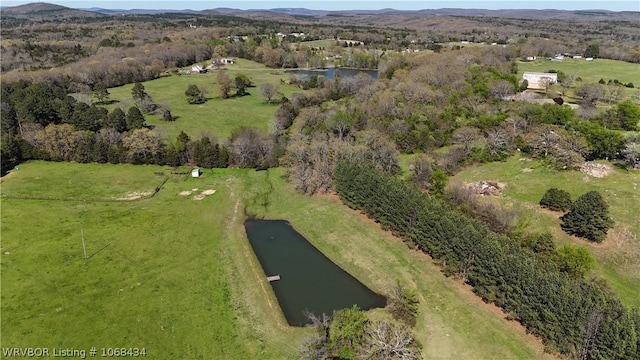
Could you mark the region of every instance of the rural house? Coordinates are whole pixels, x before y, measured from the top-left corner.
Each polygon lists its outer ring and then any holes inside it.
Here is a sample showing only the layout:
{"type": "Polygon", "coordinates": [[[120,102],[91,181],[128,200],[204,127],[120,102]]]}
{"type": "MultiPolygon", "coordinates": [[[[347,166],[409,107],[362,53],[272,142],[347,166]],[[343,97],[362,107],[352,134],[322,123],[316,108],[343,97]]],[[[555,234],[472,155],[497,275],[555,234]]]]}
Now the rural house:
{"type": "Polygon", "coordinates": [[[216,60],[218,63],[225,64],[234,64],[234,58],[220,58],[216,60]]]}

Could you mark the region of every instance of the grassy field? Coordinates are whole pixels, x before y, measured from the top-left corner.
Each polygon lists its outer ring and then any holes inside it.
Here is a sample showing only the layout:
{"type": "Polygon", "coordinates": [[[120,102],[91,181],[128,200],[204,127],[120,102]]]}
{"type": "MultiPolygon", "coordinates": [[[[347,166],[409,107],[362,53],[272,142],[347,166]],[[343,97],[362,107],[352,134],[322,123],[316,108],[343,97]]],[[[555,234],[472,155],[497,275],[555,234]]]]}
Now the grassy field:
{"type": "Polygon", "coordinates": [[[125,164],[118,165],[108,164],[87,164],[67,163],[63,165],[57,163],[41,161],[37,161],[18,165],[19,170],[15,170],[2,180],[2,196],[17,197],[81,199],[103,200],[129,197],[141,194],[153,193],[156,187],[161,185],[170,171],[158,171],[156,166],[140,166],[125,164]],[[19,177],[20,181],[9,181],[13,177],[19,177]],[[60,171],[61,166],[65,166],[64,172],[60,171]],[[57,187],[52,192],[52,185],[57,187]]]}
{"type": "Polygon", "coordinates": [[[554,61],[543,59],[538,59],[531,62],[518,62],[519,74],[520,78],[524,71],[545,72],[552,69],[562,71],[568,74],[573,74],[580,77],[585,81],[590,82],[598,82],[601,78],[606,81],[615,79],[625,83],[631,82],[635,85],[640,84],[640,64],[636,64],[620,61],[604,59],[595,59],[591,62],[584,59],[565,59],[562,61],[554,61]]]}
{"type": "MultiPolygon", "coordinates": [[[[203,131],[207,131],[215,135],[220,140],[228,139],[233,129],[243,126],[253,126],[267,132],[279,105],[275,104],[268,104],[259,94],[259,86],[264,83],[271,83],[277,86],[282,93],[288,97],[294,92],[302,90],[294,86],[283,84],[279,80],[286,80],[290,77],[282,70],[267,68],[263,65],[245,59],[238,59],[236,64],[226,65],[226,70],[215,70],[205,74],[186,74],[169,76],[149,81],[143,83],[145,90],[152,98],[155,103],[168,106],[171,110],[172,115],[178,119],[173,122],[165,122],[161,117],[154,115],[145,116],[147,124],[154,125],[165,130],[169,139],[173,141],[182,130],[191,137],[195,137],[203,131]],[[252,80],[256,87],[249,88],[248,92],[252,95],[236,98],[224,99],[219,98],[219,86],[217,82],[217,71],[226,71],[229,76],[233,78],[237,74],[245,74],[252,80]],[[208,102],[200,105],[194,105],[188,104],[184,92],[190,84],[194,84],[206,90],[208,102]]],[[[134,103],[131,94],[133,83],[119,87],[109,89],[110,99],[118,102],[105,107],[112,109],[116,106],[125,106],[125,110],[134,103]]]]}
{"type": "Polygon", "coordinates": [[[322,39],[324,40],[320,40],[306,41],[292,44],[292,45],[297,46],[301,46],[318,47],[323,48],[326,50],[330,50],[334,47],[337,46],[335,40],[331,39],[322,39]]]}
{"type": "Polygon", "coordinates": [[[633,99],[640,94],[640,64],[636,64],[620,61],[604,59],[595,59],[591,62],[584,59],[566,59],[562,61],[552,61],[544,59],[539,59],[531,62],[518,61],[518,78],[521,79],[522,75],[525,71],[536,72],[546,72],[549,70],[558,70],[568,74],[572,74],[581,77],[584,82],[596,83],[601,79],[607,81],[616,79],[625,84],[629,82],[633,83],[636,88],[626,88],[627,97],[633,99]]]}
{"type": "Polygon", "coordinates": [[[515,156],[504,162],[496,162],[469,168],[457,174],[453,179],[465,182],[475,182],[483,180],[496,180],[507,184],[500,202],[515,205],[522,213],[523,218],[530,230],[549,231],[554,234],[559,244],[576,243],[590,249],[599,262],[594,273],[603,277],[620,296],[625,304],[632,306],[640,306],[640,230],[640,172],[623,170],[612,168],[612,173],[602,178],[592,177],[578,171],[557,171],[550,169],[540,162],[515,156]],[[610,231],[606,240],[600,245],[569,236],[560,229],[560,214],[544,210],[539,207],[538,203],[545,191],[551,187],[556,187],[569,191],[574,200],[583,193],[593,190],[599,191],[610,206],[610,214],[616,223],[614,229],[610,231]]]}
{"type": "MultiPolygon", "coordinates": [[[[50,180],[48,186],[39,189],[40,197],[54,196],[73,179],[76,189],[67,194],[79,198],[94,183],[91,197],[109,197],[123,192],[123,184],[108,185],[111,177],[131,179],[131,192],[157,186],[157,173],[166,172],[168,180],[154,198],[135,201],[105,202],[2,199],[1,289],[2,293],[2,347],[36,346],[45,347],[146,347],[149,358],[218,359],[295,359],[300,342],[311,333],[310,329],[289,327],[250,247],[243,228],[244,208],[267,218],[287,219],[321,251],[376,292],[387,293],[397,278],[419,292],[420,314],[416,329],[426,358],[447,359],[538,359],[546,357],[540,343],[497,309],[482,302],[468,288],[442,275],[425,254],[412,250],[360,214],[345,207],[333,196],[306,197],[295,193],[291,185],[282,178],[280,169],[258,172],[250,170],[222,169],[207,171],[198,179],[170,174],[161,166],[136,167],[83,164],[33,162],[21,165],[20,170],[3,179],[2,187],[17,193],[28,193],[33,185],[23,180],[45,172],[50,180]],[[205,190],[217,190],[197,202],[192,196],[205,190]],[[83,260],[81,229],[84,233],[89,260],[83,260]],[[100,182],[92,174],[100,171],[104,180],[100,182]],[[270,199],[267,206],[258,205],[261,199],[270,199]],[[194,191],[189,195],[179,195],[185,191],[194,191]]],[[[387,316],[383,310],[374,310],[371,317],[387,316]]]]}

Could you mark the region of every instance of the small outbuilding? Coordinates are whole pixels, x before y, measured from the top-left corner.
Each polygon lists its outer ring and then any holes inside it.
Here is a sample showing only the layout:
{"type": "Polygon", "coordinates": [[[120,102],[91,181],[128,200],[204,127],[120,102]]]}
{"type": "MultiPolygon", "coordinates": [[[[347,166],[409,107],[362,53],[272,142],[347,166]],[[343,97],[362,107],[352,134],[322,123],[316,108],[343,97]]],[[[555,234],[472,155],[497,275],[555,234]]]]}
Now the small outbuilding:
{"type": "Polygon", "coordinates": [[[191,170],[191,175],[193,178],[197,178],[200,177],[201,174],[199,168],[198,168],[191,170]]]}
{"type": "Polygon", "coordinates": [[[546,88],[544,87],[545,80],[549,84],[557,83],[558,81],[557,73],[546,73],[528,72],[524,72],[522,80],[527,80],[528,84],[528,89],[533,89],[538,90],[546,88]]]}

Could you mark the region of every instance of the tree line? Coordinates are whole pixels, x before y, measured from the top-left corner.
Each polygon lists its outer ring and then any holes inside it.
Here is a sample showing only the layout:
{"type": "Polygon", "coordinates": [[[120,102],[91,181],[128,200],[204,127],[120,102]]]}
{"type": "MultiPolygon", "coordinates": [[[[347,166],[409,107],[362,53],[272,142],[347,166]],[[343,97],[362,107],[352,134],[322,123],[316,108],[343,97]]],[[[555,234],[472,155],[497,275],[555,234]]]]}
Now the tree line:
{"type": "Polygon", "coordinates": [[[170,140],[158,129],[146,124],[141,108],[152,109],[155,105],[140,83],[133,86],[132,95],[137,102],[126,111],[116,108],[110,112],[105,109],[91,105],[67,95],[62,88],[39,83],[16,82],[2,84],[2,100],[0,111],[2,118],[2,142],[1,151],[2,171],[6,172],[20,162],[35,159],[58,161],[94,162],[103,163],[160,164],[171,166],[194,165],[208,168],[233,166],[240,167],[268,167],[277,165],[278,142],[276,137],[265,134],[254,128],[247,127],[235,129],[228,140],[220,143],[214,135],[206,132],[199,135],[197,139],[192,139],[183,132],[178,135],[176,139],[170,140]]]}
{"type": "Polygon", "coordinates": [[[571,272],[560,260],[579,254],[568,251],[558,252],[547,235],[500,235],[489,230],[484,224],[461,215],[436,198],[424,194],[416,187],[375,169],[371,164],[342,161],[337,164],[333,178],[334,188],[344,203],[353,208],[362,211],[408,243],[427,253],[440,263],[445,273],[462,279],[473,287],[475,292],[485,300],[495,303],[509,313],[509,317],[520,322],[531,332],[541,337],[550,350],[584,359],[636,359],[640,354],[640,313],[637,309],[631,310],[622,305],[619,299],[601,282],[585,278],[583,272],[571,272]]]}

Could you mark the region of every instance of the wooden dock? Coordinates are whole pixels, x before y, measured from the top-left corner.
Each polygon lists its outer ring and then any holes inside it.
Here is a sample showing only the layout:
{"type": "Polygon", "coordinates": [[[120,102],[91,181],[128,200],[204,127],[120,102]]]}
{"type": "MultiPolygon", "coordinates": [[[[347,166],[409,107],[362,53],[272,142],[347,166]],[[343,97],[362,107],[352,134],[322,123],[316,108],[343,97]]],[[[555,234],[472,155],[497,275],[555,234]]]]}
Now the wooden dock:
{"type": "Polygon", "coordinates": [[[270,282],[280,280],[280,275],[276,275],[272,276],[268,276],[267,279],[270,282]]]}

